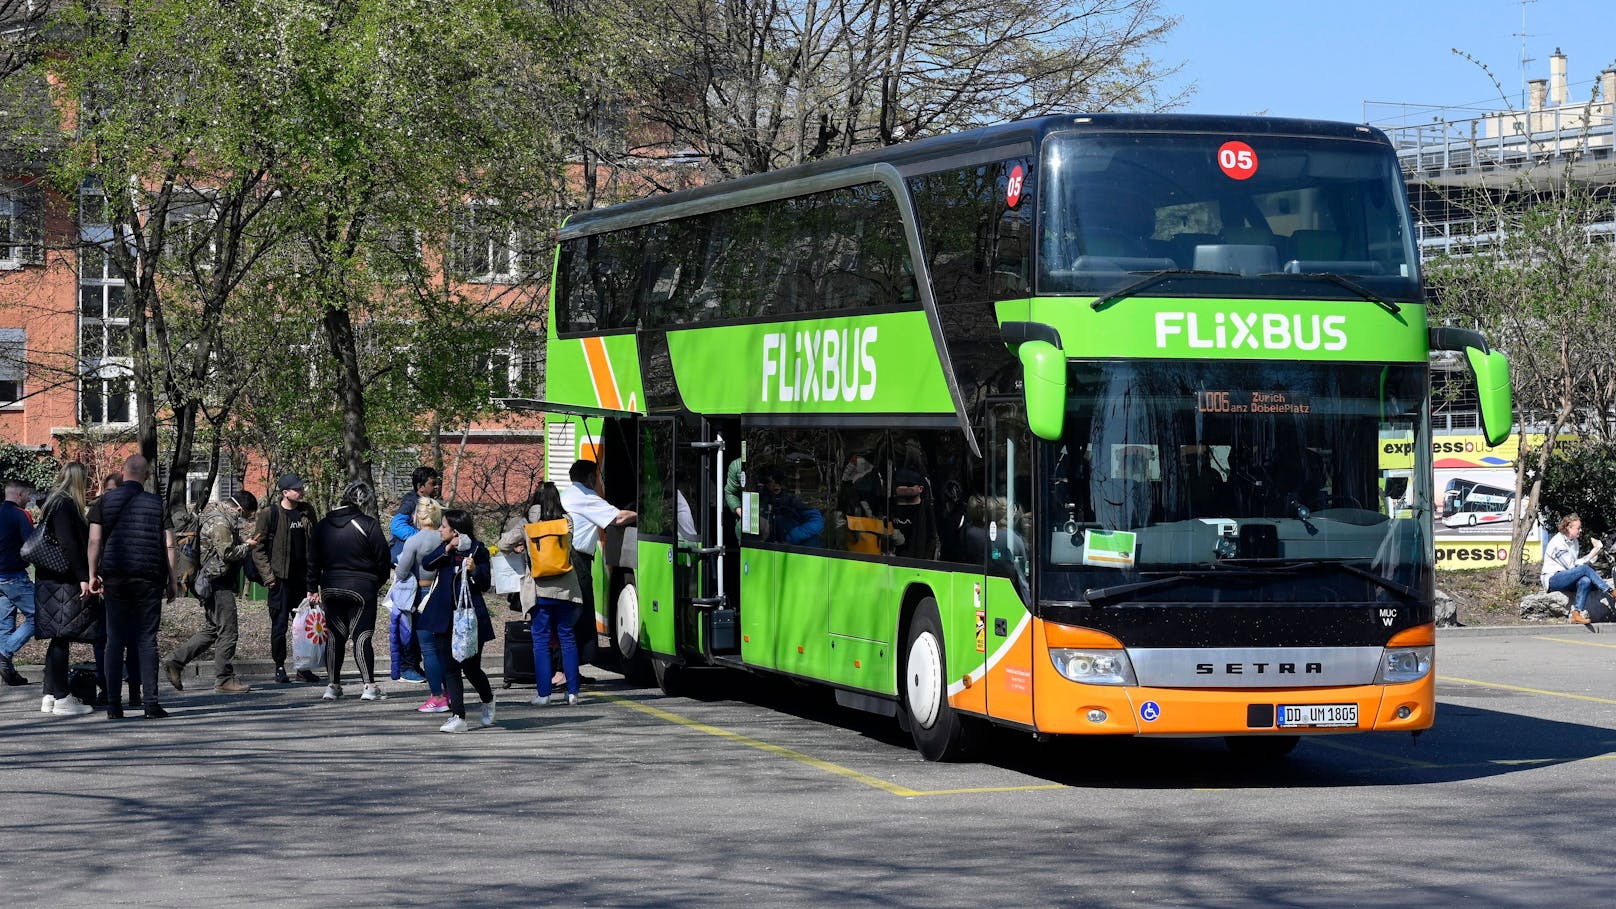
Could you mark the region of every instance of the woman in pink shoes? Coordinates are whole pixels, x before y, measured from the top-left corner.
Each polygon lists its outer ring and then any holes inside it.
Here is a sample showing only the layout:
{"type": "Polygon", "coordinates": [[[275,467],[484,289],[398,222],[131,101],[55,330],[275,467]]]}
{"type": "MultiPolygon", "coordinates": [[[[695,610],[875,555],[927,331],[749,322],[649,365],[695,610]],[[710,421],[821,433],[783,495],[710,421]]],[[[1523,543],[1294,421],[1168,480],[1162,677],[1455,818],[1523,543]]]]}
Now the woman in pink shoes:
{"type": "MultiPolygon", "coordinates": [[[[424,607],[427,594],[437,576],[437,571],[424,568],[423,557],[442,544],[442,539],[436,529],[442,524],[443,510],[440,503],[428,497],[421,497],[416,506],[414,516],[416,526],[420,531],[407,539],[400,554],[395,571],[395,580],[414,578],[417,585],[415,607],[417,614],[424,607]]],[[[423,713],[445,713],[449,711],[449,702],[444,686],[441,666],[436,673],[423,665],[429,688],[429,698],[416,709],[423,713]]],[[[413,621],[418,623],[418,614],[413,621]]]]}
{"type": "Polygon", "coordinates": [[[463,681],[471,681],[481,700],[480,724],[485,727],[494,724],[495,704],[491,684],[481,666],[481,646],[494,638],[492,622],[482,598],[491,583],[490,557],[487,548],[475,539],[472,517],[465,510],[453,509],[446,511],[438,535],[440,544],[423,558],[423,565],[438,572],[437,582],[431,588],[416,623],[416,633],[422,644],[423,662],[429,679],[438,674],[448,692],[450,717],[439,729],[446,733],[462,733],[469,729],[465,719],[465,693],[463,681]],[[463,660],[456,659],[451,646],[451,630],[460,596],[468,597],[475,615],[479,647],[463,660]]]}

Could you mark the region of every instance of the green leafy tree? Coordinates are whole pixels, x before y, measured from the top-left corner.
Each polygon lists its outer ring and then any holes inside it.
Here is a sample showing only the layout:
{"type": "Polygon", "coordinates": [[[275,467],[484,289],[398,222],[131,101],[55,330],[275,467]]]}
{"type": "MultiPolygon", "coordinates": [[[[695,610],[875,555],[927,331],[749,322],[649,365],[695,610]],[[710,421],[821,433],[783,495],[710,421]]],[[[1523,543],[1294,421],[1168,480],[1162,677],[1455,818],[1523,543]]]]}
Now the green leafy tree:
{"type": "Polygon", "coordinates": [[[1517,431],[1522,453],[1516,460],[1516,497],[1524,506],[1525,519],[1513,522],[1511,555],[1505,569],[1507,579],[1520,577],[1522,545],[1535,528],[1547,477],[1556,470],[1558,450],[1570,435],[1607,439],[1616,437],[1611,415],[1616,404],[1616,347],[1610,343],[1609,326],[1616,324],[1616,257],[1609,242],[1592,227],[1610,217],[1610,193],[1584,179],[1575,156],[1554,157],[1549,142],[1560,141],[1557,134],[1539,143],[1529,143],[1523,160],[1542,162],[1520,170],[1509,182],[1487,181],[1425,186],[1424,192],[1475,218],[1478,233],[1473,246],[1430,263],[1425,273],[1434,295],[1434,319],[1480,330],[1510,357],[1517,431]],[[1541,434],[1542,444],[1528,444],[1541,434]]]}

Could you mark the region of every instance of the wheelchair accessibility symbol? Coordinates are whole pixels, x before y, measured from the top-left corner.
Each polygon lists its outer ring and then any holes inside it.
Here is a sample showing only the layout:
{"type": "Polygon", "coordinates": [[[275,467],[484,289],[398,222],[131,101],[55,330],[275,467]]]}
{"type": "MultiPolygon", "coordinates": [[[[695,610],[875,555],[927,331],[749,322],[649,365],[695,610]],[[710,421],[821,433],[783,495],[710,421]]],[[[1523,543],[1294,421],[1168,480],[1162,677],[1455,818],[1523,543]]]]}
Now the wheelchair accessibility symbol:
{"type": "Polygon", "coordinates": [[[1140,709],[1140,715],[1143,720],[1147,722],[1152,722],[1158,719],[1161,713],[1159,705],[1153,701],[1145,701],[1140,709]]]}

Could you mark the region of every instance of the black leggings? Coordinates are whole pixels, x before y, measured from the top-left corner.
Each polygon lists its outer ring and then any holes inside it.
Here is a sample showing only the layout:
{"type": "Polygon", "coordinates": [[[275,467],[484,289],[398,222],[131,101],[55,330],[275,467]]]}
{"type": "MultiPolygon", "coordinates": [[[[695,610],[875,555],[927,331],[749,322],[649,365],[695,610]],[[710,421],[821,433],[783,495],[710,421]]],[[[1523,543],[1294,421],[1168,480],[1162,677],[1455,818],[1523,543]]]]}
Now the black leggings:
{"type": "Polygon", "coordinates": [[[322,587],[321,597],[330,636],[326,651],[326,661],[330,685],[340,685],[346,646],[351,642],[355,662],[364,685],[374,684],[374,654],[373,637],[377,615],[376,584],[346,578],[341,587],[322,587]]]}
{"type": "Polygon", "coordinates": [[[53,636],[49,642],[46,653],[44,667],[43,693],[56,698],[65,698],[71,694],[69,686],[70,652],[71,639],[53,636]]]}
{"type": "Polygon", "coordinates": [[[445,659],[445,683],[451,714],[465,719],[465,695],[463,679],[471,681],[483,704],[493,702],[494,696],[488,677],[481,666],[481,649],[465,661],[455,661],[449,654],[449,634],[442,634],[437,637],[442,643],[442,652],[445,659]]]}

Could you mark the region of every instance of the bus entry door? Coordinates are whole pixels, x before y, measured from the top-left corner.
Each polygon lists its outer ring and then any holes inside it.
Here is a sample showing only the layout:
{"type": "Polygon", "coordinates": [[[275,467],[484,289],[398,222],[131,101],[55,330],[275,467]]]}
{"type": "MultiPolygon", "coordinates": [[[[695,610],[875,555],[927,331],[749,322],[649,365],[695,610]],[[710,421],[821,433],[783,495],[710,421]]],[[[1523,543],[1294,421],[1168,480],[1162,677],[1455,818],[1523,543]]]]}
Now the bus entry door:
{"type": "Polygon", "coordinates": [[[676,424],[674,473],[676,528],[674,571],[677,641],[692,654],[700,653],[704,659],[739,653],[737,612],[733,596],[726,589],[725,558],[735,558],[724,546],[722,512],[726,440],[706,421],[691,414],[681,417],[676,424]]]}
{"type": "Polygon", "coordinates": [[[1033,630],[1031,626],[1031,576],[1033,535],[1031,475],[1032,440],[1020,404],[1004,403],[990,408],[990,445],[988,453],[988,500],[982,604],[978,608],[983,626],[978,640],[985,659],[986,703],[989,716],[1029,725],[1033,724],[1033,630]]]}

